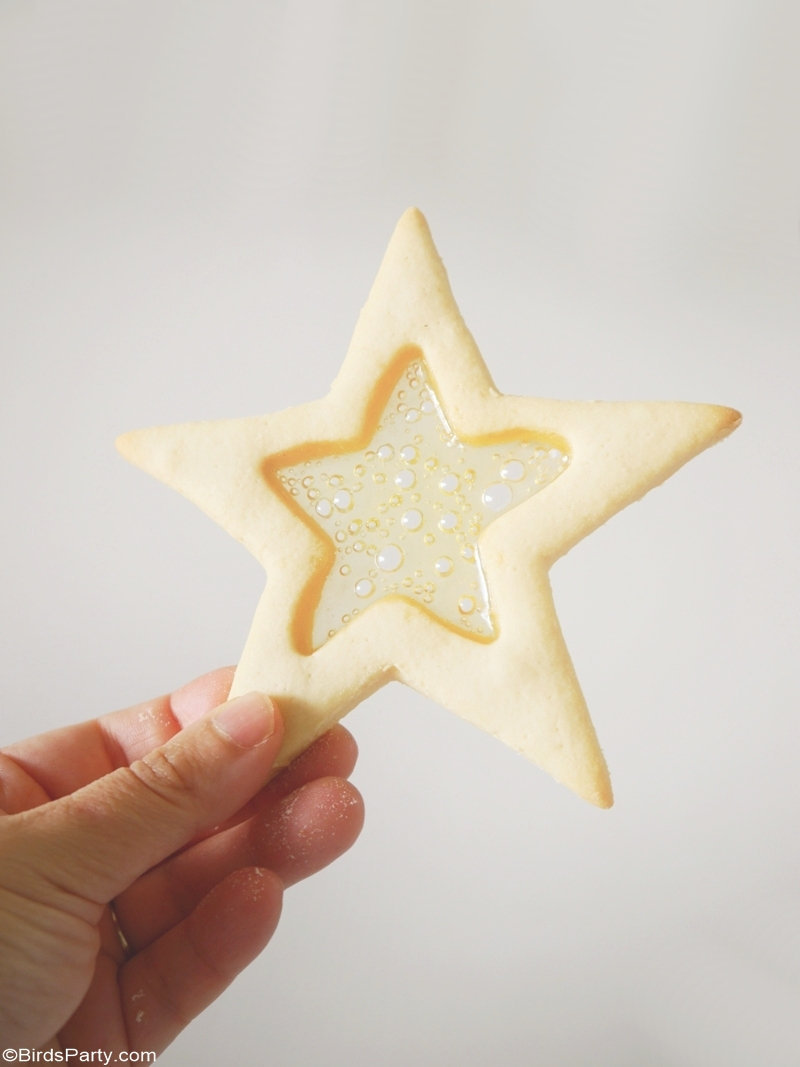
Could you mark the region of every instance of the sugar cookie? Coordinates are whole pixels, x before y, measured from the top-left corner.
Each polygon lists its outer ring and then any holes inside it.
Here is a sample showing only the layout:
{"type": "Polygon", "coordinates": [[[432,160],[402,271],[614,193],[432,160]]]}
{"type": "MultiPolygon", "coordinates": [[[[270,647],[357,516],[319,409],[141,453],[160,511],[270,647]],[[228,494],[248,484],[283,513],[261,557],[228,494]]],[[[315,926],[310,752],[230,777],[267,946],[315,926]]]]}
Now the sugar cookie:
{"type": "Polygon", "coordinates": [[[327,397],[272,415],[133,431],[117,441],[123,456],[191,499],[251,551],[269,576],[234,681],[232,694],[259,688],[278,699],[288,724],[281,762],[287,762],[374,690],[396,678],[512,746],[587,800],[604,807],[612,804],[609,775],[556,617],[547,573],[553,562],[583,537],[736,427],[741,417],[731,409],[706,404],[566,402],[500,395],[455,304],[423,215],[412,208],[399,220],[340,372],[327,397]]]}

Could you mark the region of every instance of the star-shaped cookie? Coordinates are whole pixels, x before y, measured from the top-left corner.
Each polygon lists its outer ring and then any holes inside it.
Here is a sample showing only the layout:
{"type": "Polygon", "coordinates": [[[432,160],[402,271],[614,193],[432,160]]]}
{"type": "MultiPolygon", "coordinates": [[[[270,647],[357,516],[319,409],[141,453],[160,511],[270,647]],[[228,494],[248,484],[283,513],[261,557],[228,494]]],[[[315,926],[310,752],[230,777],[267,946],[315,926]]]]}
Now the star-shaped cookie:
{"type": "Polygon", "coordinates": [[[246,546],[264,566],[268,578],[233,684],[232,694],[259,688],[278,699],[288,725],[280,762],[287,762],[373,691],[392,679],[402,681],[509,744],[587,800],[603,807],[612,804],[609,776],[556,616],[547,575],[553,562],[587,534],[737,426],[741,416],[729,408],[702,404],[566,402],[500,395],[459,313],[425,219],[413,208],[400,218],[339,374],[327,397],[278,414],[133,431],[118,439],[125,457],[188,497],[246,546]]]}

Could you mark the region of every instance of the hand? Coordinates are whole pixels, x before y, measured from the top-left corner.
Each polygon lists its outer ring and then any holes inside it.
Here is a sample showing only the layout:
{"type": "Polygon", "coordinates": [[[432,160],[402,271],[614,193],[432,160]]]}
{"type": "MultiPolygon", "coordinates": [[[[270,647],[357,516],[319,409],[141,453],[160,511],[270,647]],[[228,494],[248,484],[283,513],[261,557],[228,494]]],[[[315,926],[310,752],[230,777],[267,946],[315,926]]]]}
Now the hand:
{"type": "Polygon", "coordinates": [[[265,946],[278,923],[283,888],[323,867],[350,846],[361,829],[363,813],[360,795],[345,779],[357,756],[353,740],[341,726],[333,729],[265,785],[283,736],[280,715],[270,701],[253,694],[217,707],[230,689],[231,671],[217,671],[166,697],[15,745],[0,753],[0,1047],[161,1052],[265,946]]]}

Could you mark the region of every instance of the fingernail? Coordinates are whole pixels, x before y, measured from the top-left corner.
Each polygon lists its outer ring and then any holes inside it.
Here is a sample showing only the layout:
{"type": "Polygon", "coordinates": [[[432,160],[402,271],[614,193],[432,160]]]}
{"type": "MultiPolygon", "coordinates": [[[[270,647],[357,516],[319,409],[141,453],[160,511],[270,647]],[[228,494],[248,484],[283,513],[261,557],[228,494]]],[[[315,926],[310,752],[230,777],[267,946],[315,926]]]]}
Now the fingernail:
{"type": "Polygon", "coordinates": [[[251,748],[263,743],[273,734],[275,726],[274,708],[271,701],[260,692],[252,692],[235,698],[222,705],[212,716],[212,721],[217,730],[241,748],[251,748]]]}

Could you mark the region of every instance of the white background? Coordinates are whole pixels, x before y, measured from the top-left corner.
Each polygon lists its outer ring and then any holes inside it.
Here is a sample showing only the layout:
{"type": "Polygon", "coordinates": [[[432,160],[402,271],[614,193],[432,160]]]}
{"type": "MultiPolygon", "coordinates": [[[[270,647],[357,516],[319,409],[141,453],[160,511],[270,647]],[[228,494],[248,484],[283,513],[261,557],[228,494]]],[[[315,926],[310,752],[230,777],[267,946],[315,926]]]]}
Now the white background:
{"type": "Polygon", "coordinates": [[[618,804],[609,813],[590,808],[506,748],[398,685],[381,691],[348,718],[363,753],[355,780],[367,799],[368,825],[353,852],[287,897],[283,921],[268,952],[164,1054],[164,1064],[263,1063],[359,1067],[451,1064],[562,1067],[786,1067],[800,1063],[800,848],[798,844],[798,284],[800,200],[798,9],[791,0],[325,3],[184,0],[4,0],[0,8],[0,280],[4,741],[152,696],[239,655],[263,581],[258,565],[196,509],[121,461],[112,445],[118,432],[143,425],[270,412],[322,395],[334,377],[396,218],[412,203],[426,212],[464,314],[502,391],[575,399],[681,399],[725,403],[745,411],[742,429],[572,551],[552,572],[559,615],[612,770],[618,804]]]}

